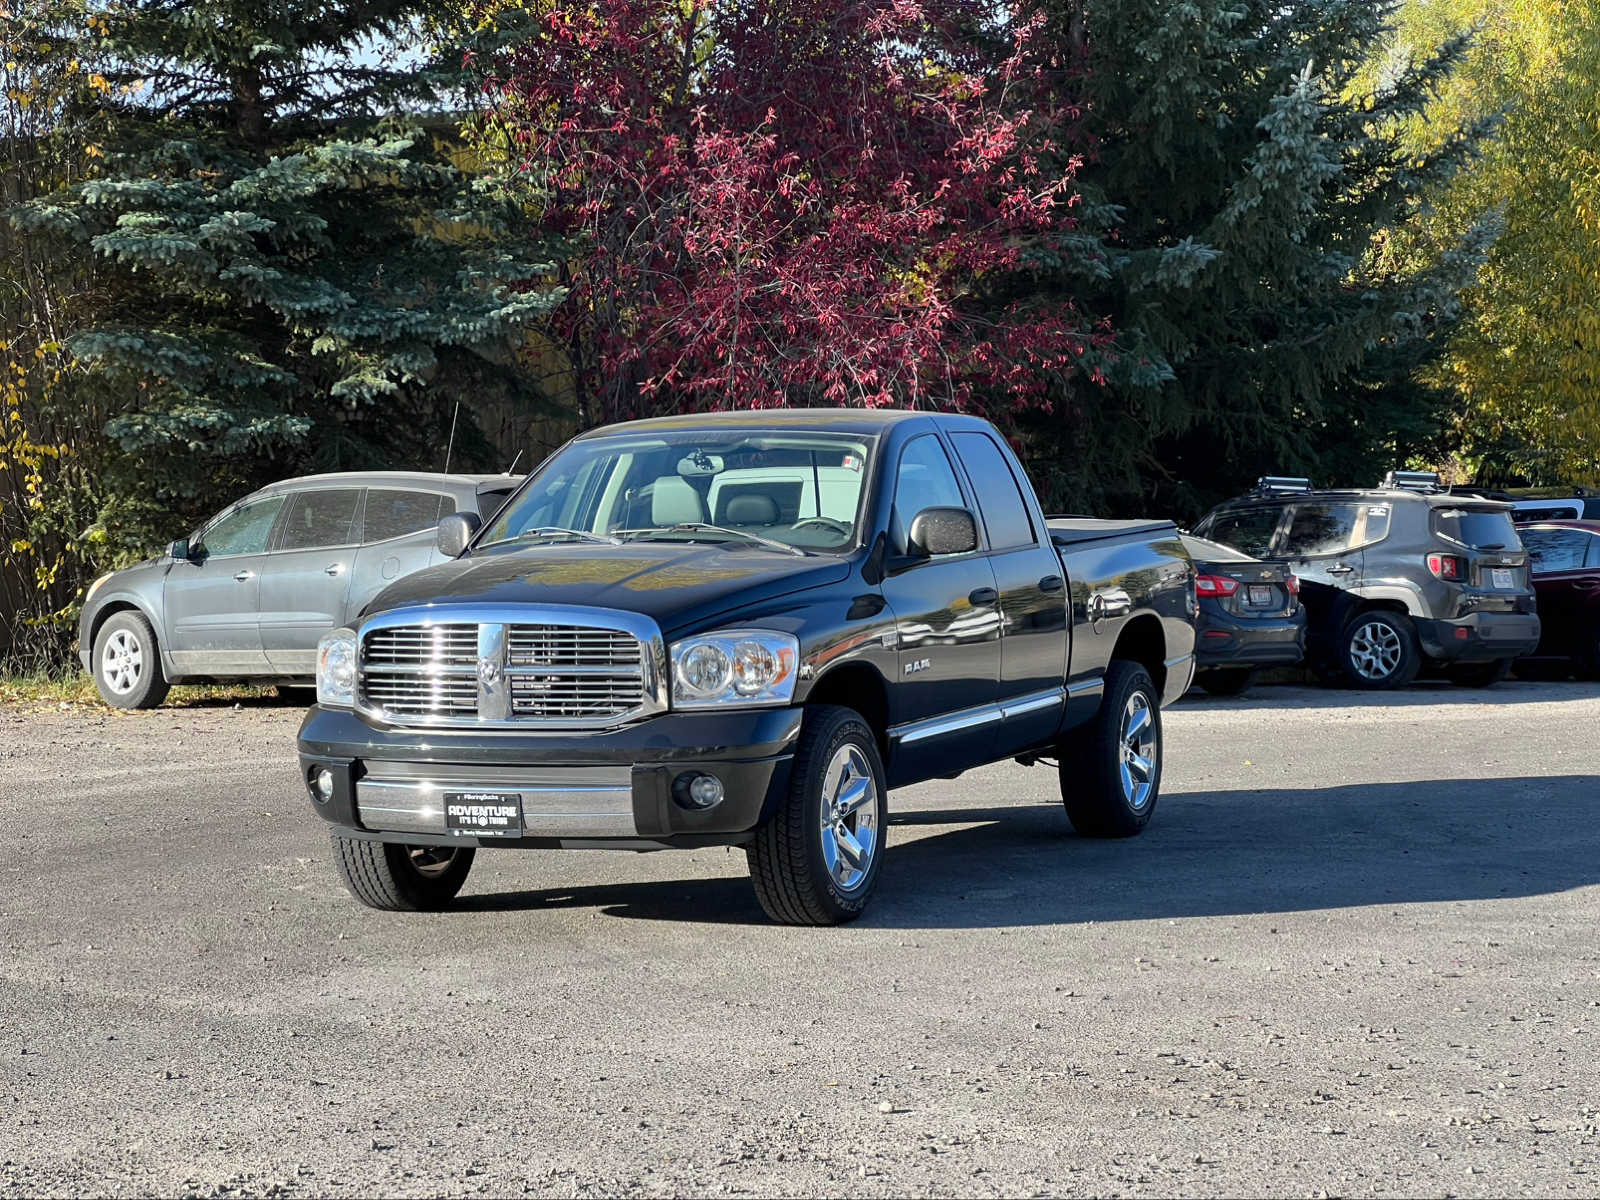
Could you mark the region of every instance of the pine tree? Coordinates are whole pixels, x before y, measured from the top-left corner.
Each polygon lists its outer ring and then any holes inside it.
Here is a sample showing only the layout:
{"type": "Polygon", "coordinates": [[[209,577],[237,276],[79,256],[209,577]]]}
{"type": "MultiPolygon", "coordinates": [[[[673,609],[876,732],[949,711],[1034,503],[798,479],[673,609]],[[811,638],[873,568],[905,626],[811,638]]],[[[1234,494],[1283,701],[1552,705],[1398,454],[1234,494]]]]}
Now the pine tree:
{"type": "Polygon", "coordinates": [[[1088,211],[1109,225],[1103,279],[1062,278],[1089,311],[1108,314],[1118,340],[1109,393],[1086,399],[1066,391],[1044,437],[1051,452],[1035,465],[1057,496],[1085,506],[1194,512],[1265,473],[1307,472],[1326,482],[1357,483],[1437,441],[1448,397],[1413,383],[1419,365],[1436,354],[1458,315],[1457,293],[1470,278],[1493,231],[1485,220],[1425,256],[1392,254],[1390,248],[1416,218],[1428,186],[1457,170],[1486,130],[1476,123],[1453,131],[1423,155],[1407,150],[1403,128],[1460,61],[1464,40],[1448,41],[1421,60],[1392,57],[1376,78],[1366,66],[1388,50],[1390,5],[1363,0],[1196,0],[1177,6],[1161,0],[1053,0],[1051,18],[1079,48],[1088,120],[1100,143],[1079,178],[1088,211]]]}
{"type": "Polygon", "coordinates": [[[69,241],[97,263],[106,288],[93,320],[67,341],[95,385],[117,398],[106,432],[125,453],[111,461],[123,524],[154,524],[166,510],[214,506],[221,480],[240,486],[309,467],[439,466],[455,403],[498,392],[539,399],[515,369],[514,350],[524,327],[559,298],[539,282],[550,275],[547,245],[524,229],[523,212],[480,185],[452,159],[453,121],[435,114],[453,98],[420,49],[429,9],[415,0],[333,3],[316,0],[150,0],[105,6],[83,56],[97,65],[110,126],[97,176],[13,210],[12,222],[27,234],[69,241]]]}

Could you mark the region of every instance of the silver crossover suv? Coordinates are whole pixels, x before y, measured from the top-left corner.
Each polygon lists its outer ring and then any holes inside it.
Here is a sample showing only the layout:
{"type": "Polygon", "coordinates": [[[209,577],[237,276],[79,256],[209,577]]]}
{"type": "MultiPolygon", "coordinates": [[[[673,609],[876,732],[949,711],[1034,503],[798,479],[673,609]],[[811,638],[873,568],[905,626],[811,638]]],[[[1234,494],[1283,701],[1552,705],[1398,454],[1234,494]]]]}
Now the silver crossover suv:
{"type": "Polygon", "coordinates": [[[308,684],[314,679],[316,646],[322,633],[348,624],[383,587],[400,577],[443,560],[434,537],[440,519],[459,511],[487,520],[521,480],[517,477],[388,472],[311,475],[270,485],[228,506],[188,538],[172,543],[164,556],[101,577],[89,588],[79,625],[79,654],[108,705],[142,709],[160,704],[172,683],[239,679],[308,684]]]}

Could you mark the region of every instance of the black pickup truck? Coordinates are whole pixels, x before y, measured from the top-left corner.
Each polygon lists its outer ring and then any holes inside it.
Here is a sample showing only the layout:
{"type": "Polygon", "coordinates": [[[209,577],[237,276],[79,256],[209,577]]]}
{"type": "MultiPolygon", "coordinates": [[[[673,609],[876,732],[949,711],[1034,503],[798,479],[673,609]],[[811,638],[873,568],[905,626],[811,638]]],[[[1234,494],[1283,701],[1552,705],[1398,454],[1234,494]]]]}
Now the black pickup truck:
{"type": "Polygon", "coordinates": [[[453,560],[405,578],[376,597],[355,629],[333,631],[318,648],[318,699],[299,731],[301,778],[315,813],[331,823],[335,859],[352,894],[376,909],[437,909],[453,900],[481,847],[674,849],[743,845],[760,903],[777,922],[835,924],[864,910],[883,866],[888,790],[1006,759],[1058,758],[1065,812],[1081,834],[1137,835],[1155,811],[1162,777],[1161,709],[1191,684],[1196,606],[1192,564],[1171,522],[1046,519],[1016,457],[988,423],[971,417],[890,411],[778,410],[665,418],[599,429],[574,439],[543,464],[482,528],[464,514],[441,523],[439,544],[453,560]]]}

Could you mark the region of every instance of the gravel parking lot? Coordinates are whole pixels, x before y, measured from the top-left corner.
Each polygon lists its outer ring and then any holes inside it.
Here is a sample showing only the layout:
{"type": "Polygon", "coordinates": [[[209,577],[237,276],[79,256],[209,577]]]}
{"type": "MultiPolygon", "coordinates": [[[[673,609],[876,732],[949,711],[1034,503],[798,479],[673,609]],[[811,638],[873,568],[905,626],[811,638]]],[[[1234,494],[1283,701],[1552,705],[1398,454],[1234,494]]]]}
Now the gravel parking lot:
{"type": "Polygon", "coordinates": [[[883,884],[867,919],[840,930],[794,930],[764,923],[737,852],[637,855],[584,852],[481,855],[457,912],[419,917],[368,912],[347,899],[297,785],[292,748],[299,710],[262,704],[121,714],[0,709],[0,810],[12,847],[0,891],[0,1188],[5,1194],[670,1194],[1594,1194],[1600,1190],[1600,838],[1594,823],[1600,686],[1511,683],[1482,693],[1428,685],[1394,696],[1268,687],[1241,701],[1192,696],[1167,714],[1167,775],[1160,813],[1143,839],[1105,844],[1072,836],[1048,768],[998,767],[895,794],[883,884]]]}

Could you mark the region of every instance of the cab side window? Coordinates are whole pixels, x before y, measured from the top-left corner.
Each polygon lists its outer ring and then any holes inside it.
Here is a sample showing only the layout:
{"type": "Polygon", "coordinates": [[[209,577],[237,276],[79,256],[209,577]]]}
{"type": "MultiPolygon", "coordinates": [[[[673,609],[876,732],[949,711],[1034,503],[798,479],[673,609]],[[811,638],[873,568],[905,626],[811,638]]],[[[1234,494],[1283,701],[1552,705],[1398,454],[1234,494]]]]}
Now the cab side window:
{"type": "Polygon", "coordinates": [[[433,528],[446,516],[456,512],[456,504],[453,498],[434,493],[389,489],[368,489],[363,519],[362,543],[367,544],[391,539],[433,528]]]}
{"type": "Polygon", "coordinates": [[[1282,556],[1295,558],[1334,554],[1349,550],[1354,545],[1357,522],[1360,516],[1360,506],[1352,503],[1314,503],[1295,505],[1289,530],[1280,551],[1282,556]]]}
{"type": "Polygon", "coordinates": [[[353,540],[353,526],[360,497],[360,488],[342,488],[301,492],[295,496],[277,547],[281,550],[313,549],[349,545],[353,540]]]}
{"type": "Polygon", "coordinates": [[[286,498],[279,495],[263,498],[240,506],[208,527],[200,537],[200,549],[209,557],[264,553],[273,527],[286,498]]]}
{"type": "Polygon", "coordinates": [[[918,514],[929,507],[967,507],[946,451],[936,436],[926,434],[913,439],[902,452],[897,476],[890,532],[893,549],[901,555],[908,553],[910,527],[918,514]]]}

